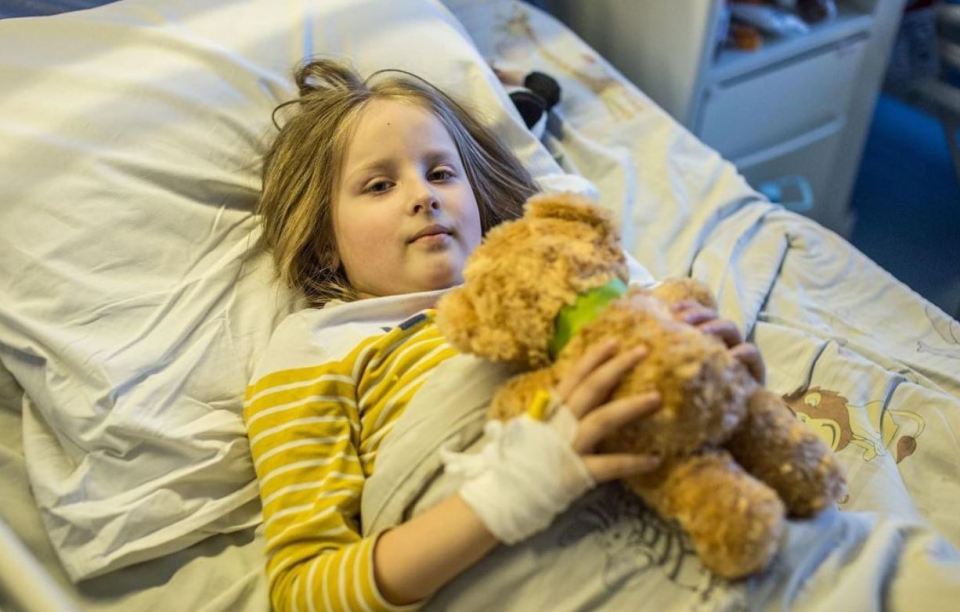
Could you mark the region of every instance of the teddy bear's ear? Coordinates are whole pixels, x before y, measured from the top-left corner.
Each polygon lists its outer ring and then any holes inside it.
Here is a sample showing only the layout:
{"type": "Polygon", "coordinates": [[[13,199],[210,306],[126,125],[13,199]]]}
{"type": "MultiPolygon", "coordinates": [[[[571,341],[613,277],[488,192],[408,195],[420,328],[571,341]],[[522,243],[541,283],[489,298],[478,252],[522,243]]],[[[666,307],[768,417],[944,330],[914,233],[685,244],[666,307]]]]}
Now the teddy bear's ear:
{"type": "Polygon", "coordinates": [[[488,312],[479,312],[473,294],[464,286],[453,290],[443,296],[437,304],[436,322],[441,332],[451,344],[460,351],[494,361],[530,365],[534,363],[532,353],[539,357],[539,366],[547,362],[546,348],[538,352],[522,344],[518,332],[504,321],[497,321],[492,304],[488,312]]]}
{"type": "Polygon", "coordinates": [[[525,203],[526,216],[540,218],[553,218],[584,223],[595,227],[607,235],[617,235],[612,217],[609,212],[601,208],[584,196],[573,193],[536,194],[525,203]]]}

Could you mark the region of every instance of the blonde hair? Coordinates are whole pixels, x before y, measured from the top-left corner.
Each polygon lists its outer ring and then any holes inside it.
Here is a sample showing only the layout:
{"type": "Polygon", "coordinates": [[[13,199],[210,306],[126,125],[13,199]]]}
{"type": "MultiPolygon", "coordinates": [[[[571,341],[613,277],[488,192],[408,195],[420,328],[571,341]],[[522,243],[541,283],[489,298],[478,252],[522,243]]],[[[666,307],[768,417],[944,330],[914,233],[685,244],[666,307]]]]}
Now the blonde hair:
{"type": "Polygon", "coordinates": [[[425,81],[402,71],[378,71],[363,81],[355,71],[333,60],[312,60],[294,72],[301,97],[278,105],[273,114],[295,103],[299,111],[285,122],[263,161],[262,188],[257,208],[262,224],[261,245],[272,252],[279,279],[288,286],[302,291],[313,306],[321,306],[332,299],[353,300],[357,297],[340,266],[332,219],[333,194],[338,182],[347,141],[361,109],[372,100],[384,99],[414,102],[434,114],[445,127],[457,147],[477,202],[483,233],[500,222],[521,216],[523,202],[538,190],[532,178],[519,161],[490,131],[455,101],[425,81]]]}

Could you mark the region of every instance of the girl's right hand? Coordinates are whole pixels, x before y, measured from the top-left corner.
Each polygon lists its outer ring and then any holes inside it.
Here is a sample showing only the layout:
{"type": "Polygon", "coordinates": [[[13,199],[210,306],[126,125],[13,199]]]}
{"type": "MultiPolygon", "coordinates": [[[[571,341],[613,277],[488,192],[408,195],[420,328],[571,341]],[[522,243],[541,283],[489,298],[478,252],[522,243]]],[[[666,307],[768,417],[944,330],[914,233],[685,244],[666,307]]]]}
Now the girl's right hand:
{"type": "Polygon", "coordinates": [[[652,471],[660,464],[659,457],[646,454],[593,454],[599,442],[628,424],[650,415],[660,408],[660,395],[654,392],[608,401],[611,394],[624,376],[646,356],[646,350],[642,347],[617,354],[618,343],[612,339],[592,347],[572,368],[555,387],[566,407],[580,423],[572,447],[582,458],[587,469],[597,484],[652,471]]]}

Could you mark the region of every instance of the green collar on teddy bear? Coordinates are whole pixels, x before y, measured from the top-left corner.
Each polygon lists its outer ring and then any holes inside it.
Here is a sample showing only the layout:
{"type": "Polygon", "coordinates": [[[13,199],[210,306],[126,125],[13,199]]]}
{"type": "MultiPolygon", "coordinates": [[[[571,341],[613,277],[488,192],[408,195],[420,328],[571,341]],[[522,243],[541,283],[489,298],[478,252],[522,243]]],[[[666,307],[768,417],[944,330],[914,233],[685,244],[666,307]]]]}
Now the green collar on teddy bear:
{"type": "Polygon", "coordinates": [[[555,320],[555,331],[548,348],[551,359],[555,359],[561,350],[579,330],[584,325],[596,319],[599,314],[609,303],[625,294],[627,290],[626,284],[617,277],[603,285],[579,295],[573,304],[562,308],[555,320]]]}

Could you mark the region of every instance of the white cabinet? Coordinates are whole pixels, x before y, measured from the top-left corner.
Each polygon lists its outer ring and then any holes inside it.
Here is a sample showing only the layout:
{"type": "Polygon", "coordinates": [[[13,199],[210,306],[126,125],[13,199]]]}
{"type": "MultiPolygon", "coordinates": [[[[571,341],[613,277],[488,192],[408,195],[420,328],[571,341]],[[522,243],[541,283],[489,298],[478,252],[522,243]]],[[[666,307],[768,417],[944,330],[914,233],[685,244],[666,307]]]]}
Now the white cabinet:
{"type": "Polygon", "coordinates": [[[718,42],[724,0],[548,0],[547,7],[692,132],[733,162],[753,186],[773,194],[773,186],[795,183],[799,188],[783,190],[783,201],[842,234],[848,235],[853,219],[848,204],[877,95],[905,0],[837,0],[837,18],[811,27],[810,33],[784,38],[768,37],[760,50],[749,52],[726,49],[718,42]]]}

